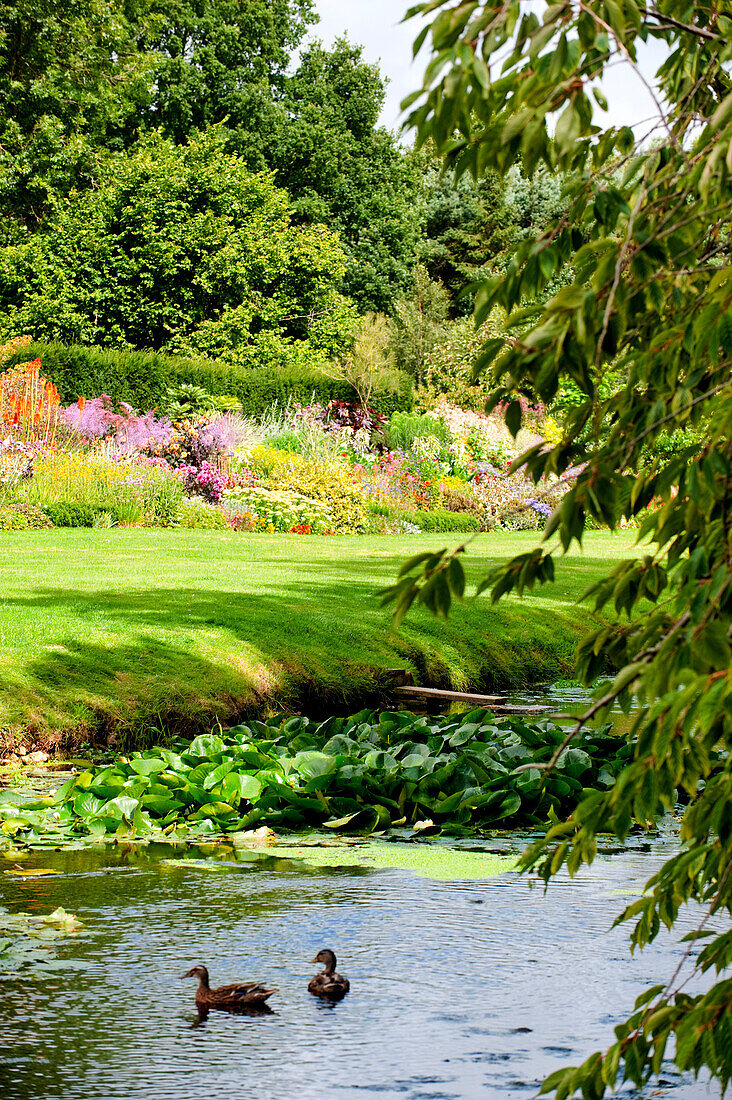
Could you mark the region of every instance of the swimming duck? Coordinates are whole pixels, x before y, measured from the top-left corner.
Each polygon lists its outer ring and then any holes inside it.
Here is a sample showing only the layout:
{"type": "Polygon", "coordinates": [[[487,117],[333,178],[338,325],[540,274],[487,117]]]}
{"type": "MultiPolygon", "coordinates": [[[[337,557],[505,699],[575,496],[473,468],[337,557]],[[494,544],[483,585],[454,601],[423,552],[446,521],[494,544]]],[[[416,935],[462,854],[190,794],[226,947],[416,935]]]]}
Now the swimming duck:
{"type": "Polygon", "coordinates": [[[232,1010],[263,1006],[265,1001],[278,989],[268,989],[259,982],[235,983],[214,989],[210,989],[208,969],[204,966],[199,964],[180,977],[184,978],[197,977],[199,982],[195,997],[198,1008],[202,1010],[216,1008],[232,1010]]]}
{"type": "Polygon", "coordinates": [[[350,985],[349,980],[336,972],[336,955],[330,949],[322,949],[311,962],[316,963],[322,963],[324,967],[323,971],[315,976],[308,985],[308,991],[312,994],[327,1000],[339,1000],[349,991],[350,985]]]}

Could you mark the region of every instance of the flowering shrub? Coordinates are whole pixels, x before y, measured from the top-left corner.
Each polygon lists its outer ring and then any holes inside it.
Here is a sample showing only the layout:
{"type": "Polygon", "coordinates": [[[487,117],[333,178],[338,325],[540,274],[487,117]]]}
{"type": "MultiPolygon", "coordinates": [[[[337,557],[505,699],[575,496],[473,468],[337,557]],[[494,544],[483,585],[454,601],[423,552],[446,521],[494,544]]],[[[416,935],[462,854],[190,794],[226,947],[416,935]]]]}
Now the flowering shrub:
{"type": "Polygon", "coordinates": [[[171,421],[166,417],[159,419],[151,412],[139,414],[127,402],[121,402],[117,411],[108,395],[103,396],[88,400],[80,398],[78,402],[63,410],[65,422],[74,434],[88,441],[109,439],[120,454],[147,451],[153,454],[162,453],[172,440],[174,430],[171,421]]]}
{"type": "Polygon", "coordinates": [[[312,500],[319,501],[327,506],[332,516],[333,529],[339,532],[356,532],[364,529],[366,515],[364,494],[354,481],[349,467],[337,462],[322,463],[301,459],[297,462],[279,466],[271,471],[267,484],[273,488],[293,490],[312,500]]]}
{"type": "Polygon", "coordinates": [[[335,431],[346,428],[354,433],[365,432],[370,436],[374,431],[382,431],[388,419],[382,414],[353,402],[333,400],[324,405],[320,404],[312,404],[308,406],[296,405],[291,418],[291,427],[302,421],[312,421],[321,423],[327,431],[335,431]]]}
{"type": "Polygon", "coordinates": [[[200,467],[189,465],[182,465],[174,470],[174,476],[178,478],[183,482],[186,492],[190,495],[200,495],[204,500],[214,504],[218,503],[227,484],[227,476],[222,474],[207,461],[203,461],[200,467]]]}
{"type": "Polygon", "coordinates": [[[307,497],[295,491],[271,489],[253,486],[225,490],[222,505],[229,516],[249,517],[250,522],[260,525],[249,527],[253,530],[270,528],[277,532],[291,532],[295,528],[308,527],[308,533],[325,533],[333,530],[335,525],[334,518],[327,504],[307,497]]]}

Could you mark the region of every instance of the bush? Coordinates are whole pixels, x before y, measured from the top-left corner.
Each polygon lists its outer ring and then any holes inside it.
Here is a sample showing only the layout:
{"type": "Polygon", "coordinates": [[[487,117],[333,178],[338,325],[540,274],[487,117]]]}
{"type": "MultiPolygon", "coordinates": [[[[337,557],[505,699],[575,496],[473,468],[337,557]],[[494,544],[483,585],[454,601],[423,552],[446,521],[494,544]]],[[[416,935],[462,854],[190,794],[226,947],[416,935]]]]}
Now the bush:
{"type": "Polygon", "coordinates": [[[366,516],[365,497],[351,478],[349,469],[341,463],[309,461],[292,456],[290,462],[277,465],[268,476],[272,488],[294,490],[306,497],[326,504],[333,518],[334,530],[345,533],[364,531],[366,516]]]}
{"type": "Polygon", "coordinates": [[[227,514],[218,507],[203,500],[188,499],[183,501],[179,508],[178,520],[181,527],[188,529],[206,529],[210,530],[229,529],[229,520],[227,514]]]}
{"type": "Polygon", "coordinates": [[[0,508],[0,530],[22,530],[52,528],[54,525],[50,519],[42,510],[23,502],[13,502],[0,508]]]}
{"type": "Polygon", "coordinates": [[[441,489],[440,498],[441,507],[449,512],[458,513],[469,513],[477,516],[482,522],[486,515],[485,505],[472,493],[453,488],[445,487],[441,489]]]}
{"type": "Polygon", "coordinates": [[[481,520],[477,515],[466,512],[452,512],[442,509],[436,509],[428,511],[422,510],[411,513],[403,513],[403,518],[427,532],[472,532],[481,530],[481,520]]]}
{"type": "MultiPolygon", "coordinates": [[[[44,373],[52,380],[65,404],[76,401],[80,396],[87,398],[108,394],[115,403],[125,401],[144,411],[169,404],[169,390],[182,384],[197,386],[212,396],[235,397],[244,416],[258,416],[274,404],[285,406],[288,402],[308,404],[313,400],[326,405],[331,401],[354,401],[357,395],[347,382],[331,380],[313,366],[302,364],[259,367],[235,366],[212,360],[177,357],[160,352],[122,351],[56,343],[34,343],[29,346],[17,348],[7,360],[7,367],[36,358],[41,358],[44,373]]],[[[404,372],[390,371],[372,393],[371,405],[378,412],[388,416],[398,410],[410,410],[414,402],[411,379],[404,372]]]]}
{"type": "Polygon", "coordinates": [[[109,509],[96,508],[92,505],[69,501],[59,501],[54,503],[43,505],[40,510],[47,516],[55,527],[93,527],[96,515],[103,512],[110,513],[109,509]]]}
{"type": "Polygon", "coordinates": [[[389,424],[385,431],[387,442],[391,449],[409,450],[416,439],[420,439],[433,437],[438,440],[443,447],[447,447],[451,441],[450,431],[444,420],[427,415],[411,415],[399,411],[392,414],[389,424]]]}
{"type": "Polygon", "coordinates": [[[312,533],[321,534],[335,529],[335,521],[327,504],[290,490],[276,490],[259,487],[244,487],[225,490],[221,507],[232,517],[239,516],[245,521],[244,526],[249,529],[289,532],[296,528],[308,528],[312,533]]]}

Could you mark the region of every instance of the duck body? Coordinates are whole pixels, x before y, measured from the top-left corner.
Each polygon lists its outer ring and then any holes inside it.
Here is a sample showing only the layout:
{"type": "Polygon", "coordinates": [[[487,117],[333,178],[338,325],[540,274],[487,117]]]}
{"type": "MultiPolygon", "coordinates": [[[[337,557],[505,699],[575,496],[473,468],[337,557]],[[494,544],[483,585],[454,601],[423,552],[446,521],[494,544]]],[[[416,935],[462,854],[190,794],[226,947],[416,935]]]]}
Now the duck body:
{"type": "Polygon", "coordinates": [[[198,977],[199,983],[195,997],[197,1007],[201,1010],[216,1008],[228,1010],[246,1009],[264,1006],[268,998],[277,990],[273,988],[269,989],[257,982],[241,983],[234,983],[214,989],[210,988],[208,969],[204,966],[195,966],[181,978],[198,977]]]}
{"type": "Polygon", "coordinates": [[[318,953],[313,962],[325,964],[323,971],[315,975],[308,984],[308,991],[312,994],[326,1000],[339,1000],[347,994],[350,988],[349,980],[336,972],[336,956],[332,951],[325,949],[318,953]]]}

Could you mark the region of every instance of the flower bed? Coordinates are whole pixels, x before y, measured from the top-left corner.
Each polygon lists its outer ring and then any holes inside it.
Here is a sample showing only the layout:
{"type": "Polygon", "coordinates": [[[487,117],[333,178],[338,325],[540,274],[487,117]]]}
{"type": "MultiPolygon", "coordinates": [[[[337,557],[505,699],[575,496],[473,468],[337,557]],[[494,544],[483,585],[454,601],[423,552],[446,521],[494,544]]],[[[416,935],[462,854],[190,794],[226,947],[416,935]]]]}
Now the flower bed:
{"type": "MultiPolygon", "coordinates": [[[[23,526],[42,515],[57,526],[157,525],[307,534],[373,531],[459,531],[540,528],[562,497],[568,484],[556,481],[536,485],[507,470],[516,452],[501,434],[495,419],[445,404],[423,415],[396,413],[390,419],[344,401],[275,410],[255,422],[237,414],[173,400],[159,412],[139,413],[123,402],[117,405],[104,395],[61,408],[54,385],[41,375],[41,363],[36,360],[0,374],[0,423],[8,436],[0,445],[0,508],[13,504],[0,526],[23,526]]],[[[204,401],[208,395],[196,392],[196,400],[204,401]]]]}

